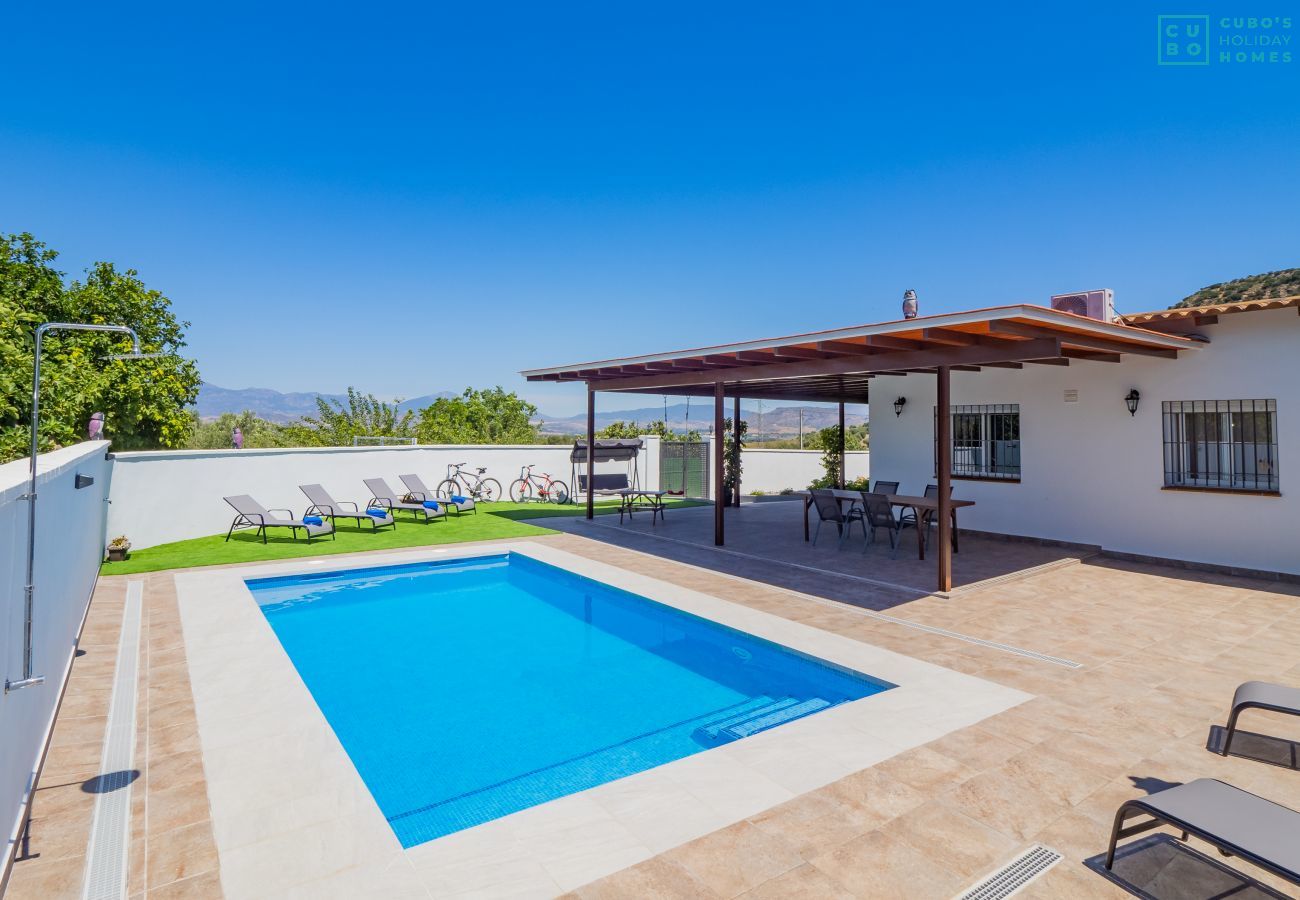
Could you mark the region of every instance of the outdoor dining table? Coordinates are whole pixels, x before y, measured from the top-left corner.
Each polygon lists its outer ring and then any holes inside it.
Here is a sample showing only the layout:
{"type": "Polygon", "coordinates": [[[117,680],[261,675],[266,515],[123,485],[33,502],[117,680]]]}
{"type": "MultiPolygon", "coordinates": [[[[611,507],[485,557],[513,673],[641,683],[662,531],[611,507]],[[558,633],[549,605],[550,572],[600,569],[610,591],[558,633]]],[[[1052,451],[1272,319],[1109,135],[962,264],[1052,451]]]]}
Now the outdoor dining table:
{"type": "MultiPolygon", "coordinates": [[[[884,494],[891,505],[905,509],[912,509],[916,518],[918,556],[920,560],[925,560],[925,535],[927,522],[937,514],[939,506],[939,498],[899,494],[884,494]]],[[[975,501],[950,499],[953,551],[958,552],[957,508],[975,506],[975,501]]],[[[840,503],[862,503],[862,491],[832,489],[832,493],[840,503]]],[[[806,492],[797,492],[803,496],[804,540],[810,541],[809,511],[813,503],[812,493],[806,492]]]]}
{"type": "Polygon", "coordinates": [[[617,491],[620,498],[619,512],[621,525],[625,514],[630,520],[635,510],[651,511],[651,524],[654,525],[656,517],[663,518],[666,506],[663,499],[668,492],[661,490],[627,489],[617,491]]]}

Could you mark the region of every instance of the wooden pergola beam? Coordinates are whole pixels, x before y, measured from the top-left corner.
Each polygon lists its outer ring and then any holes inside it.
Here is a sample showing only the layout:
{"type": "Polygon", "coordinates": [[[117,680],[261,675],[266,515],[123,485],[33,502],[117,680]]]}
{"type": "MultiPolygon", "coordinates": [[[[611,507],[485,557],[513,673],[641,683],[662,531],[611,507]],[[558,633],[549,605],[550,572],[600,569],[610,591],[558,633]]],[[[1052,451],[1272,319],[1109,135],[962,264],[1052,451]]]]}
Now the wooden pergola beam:
{"type": "Polygon", "coordinates": [[[776,348],[774,352],[775,356],[779,358],[796,359],[821,359],[825,358],[824,354],[818,352],[810,349],[794,347],[784,347],[780,348],[776,348]]]}
{"type": "MultiPolygon", "coordinates": [[[[1006,342],[997,346],[951,347],[794,362],[777,362],[739,367],[728,371],[688,372],[669,372],[638,377],[617,378],[611,382],[610,389],[662,388],[715,383],[739,384],[816,376],[860,374],[931,368],[941,365],[982,365],[994,362],[1011,362],[1033,359],[1055,358],[1060,356],[1060,341],[1054,337],[1006,342]]],[[[746,396],[756,396],[746,390],[746,396]]]]}
{"type": "Polygon", "coordinates": [[[928,328],[923,330],[923,337],[928,341],[956,346],[973,346],[980,343],[979,336],[968,333],[942,328],[928,328]]]}
{"type": "Polygon", "coordinates": [[[1080,350],[1069,348],[1063,348],[1062,355],[1070,359],[1075,359],[1087,361],[1094,361],[1114,363],[1119,363],[1123,360],[1121,354],[1097,351],[1084,350],[1080,350]]]}
{"type": "Polygon", "coordinates": [[[855,356],[866,355],[879,352],[863,344],[840,341],[831,340],[827,341],[818,341],[817,348],[824,353],[855,356]]]}
{"type": "Polygon", "coordinates": [[[1130,353],[1161,358],[1177,358],[1177,350],[1145,346],[1073,333],[1063,334],[1037,326],[1016,322],[997,320],[989,322],[990,333],[1012,335],[1024,338],[1035,339],[1046,337],[1055,337],[1065,344],[1075,347],[1114,353],[1130,353]]]}

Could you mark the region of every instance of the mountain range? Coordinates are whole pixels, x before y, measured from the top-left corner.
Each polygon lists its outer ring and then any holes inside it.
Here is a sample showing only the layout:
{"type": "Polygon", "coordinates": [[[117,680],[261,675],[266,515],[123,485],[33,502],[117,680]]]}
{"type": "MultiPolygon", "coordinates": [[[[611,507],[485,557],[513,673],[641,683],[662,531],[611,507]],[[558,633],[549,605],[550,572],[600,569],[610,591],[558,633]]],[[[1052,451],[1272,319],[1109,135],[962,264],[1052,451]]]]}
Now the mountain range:
{"type": "MultiPolygon", "coordinates": [[[[317,397],[346,405],[347,395],[309,392],[281,392],[264,388],[229,389],[203,382],[200,388],[195,408],[201,420],[211,420],[226,412],[235,413],[250,411],[259,417],[271,422],[282,424],[296,421],[303,416],[317,414],[317,397]]],[[[436,399],[457,396],[449,391],[402,400],[398,405],[399,412],[417,411],[433,403],[436,399]]]]}
{"type": "MultiPolygon", "coordinates": [[[[750,433],[771,436],[798,435],[802,410],[802,430],[806,433],[837,424],[837,409],[825,407],[766,406],[760,411],[757,405],[742,404],[742,416],[749,424],[750,433]]],[[[706,400],[662,406],[607,411],[597,408],[596,425],[598,429],[617,421],[645,424],[664,419],[671,430],[682,432],[692,429],[706,433],[712,425],[712,403],[706,400]]],[[[586,430],[586,414],[565,417],[550,417],[539,415],[536,420],[542,434],[578,434],[586,430]]],[[[865,423],[868,417],[859,413],[846,412],[846,424],[850,426],[865,423]]],[[[732,406],[728,401],[727,414],[731,414],[732,406]]]]}
{"type": "MultiPolygon", "coordinates": [[[[249,411],[268,421],[283,424],[317,413],[316,397],[345,404],[347,395],[306,392],[284,392],[263,388],[230,389],[204,382],[201,386],[195,408],[201,420],[212,420],[224,413],[249,411]]],[[[602,428],[616,421],[646,424],[666,417],[669,428],[676,431],[696,430],[707,433],[712,422],[710,405],[706,400],[660,406],[618,410],[597,410],[596,427],[602,428]]],[[[769,435],[798,435],[800,426],[800,408],[803,412],[802,428],[805,433],[836,424],[836,409],[823,407],[779,407],[744,405],[741,412],[750,425],[751,433],[769,435]]],[[[571,416],[554,416],[539,414],[535,420],[542,434],[578,434],[586,429],[585,413],[571,416]]],[[[420,410],[440,398],[458,396],[445,391],[400,401],[398,411],[420,410]]],[[[850,412],[846,414],[846,424],[855,425],[866,422],[866,415],[850,412]]]]}

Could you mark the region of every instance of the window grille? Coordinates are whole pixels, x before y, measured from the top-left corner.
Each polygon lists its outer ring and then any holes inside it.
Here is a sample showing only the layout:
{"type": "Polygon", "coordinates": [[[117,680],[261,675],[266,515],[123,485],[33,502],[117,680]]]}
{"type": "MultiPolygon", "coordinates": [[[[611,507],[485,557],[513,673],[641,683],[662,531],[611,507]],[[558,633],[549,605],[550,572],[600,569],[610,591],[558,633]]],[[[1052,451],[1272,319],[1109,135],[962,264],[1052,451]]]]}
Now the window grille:
{"type": "Polygon", "coordinates": [[[1254,400],[1165,401],[1162,405],[1165,486],[1279,492],[1276,401],[1272,399],[1254,400]]]}
{"type": "MultiPolygon", "coordinates": [[[[1020,416],[1018,404],[993,404],[989,405],[957,405],[949,408],[952,419],[952,474],[956,477],[983,478],[1016,480],[1020,478],[1020,416]]],[[[934,451],[936,466],[938,457],[937,412],[936,408],[934,451]]]]}

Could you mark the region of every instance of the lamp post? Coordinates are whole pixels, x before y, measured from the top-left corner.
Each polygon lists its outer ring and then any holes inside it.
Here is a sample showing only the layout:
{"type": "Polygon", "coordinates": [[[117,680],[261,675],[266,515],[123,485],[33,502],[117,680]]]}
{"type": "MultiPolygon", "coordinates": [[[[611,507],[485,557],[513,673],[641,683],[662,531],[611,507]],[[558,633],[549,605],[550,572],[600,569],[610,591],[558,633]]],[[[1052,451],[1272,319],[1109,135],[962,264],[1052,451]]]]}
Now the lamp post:
{"type": "Polygon", "coordinates": [[[142,358],[159,354],[141,354],[138,336],[133,329],[122,325],[48,322],[37,327],[35,337],[29,465],[30,473],[29,492],[21,498],[29,501],[28,532],[24,610],[24,646],[22,678],[16,681],[5,680],[5,693],[23,688],[43,684],[45,676],[33,674],[33,639],[34,571],[36,526],[37,466],[39,423],[39,385],[42,342],[45,334],[50,331],[71,330],[125,333],[134,341],[132,354],[117,355],[109,358],[126,359],[142,358]]]}

